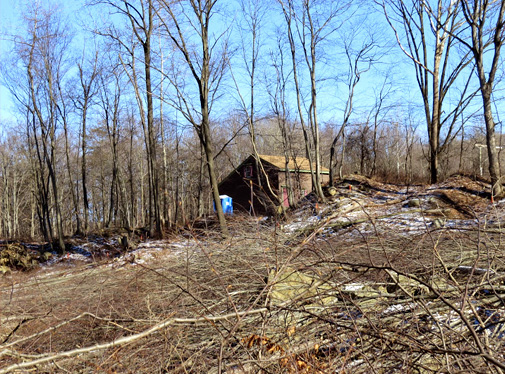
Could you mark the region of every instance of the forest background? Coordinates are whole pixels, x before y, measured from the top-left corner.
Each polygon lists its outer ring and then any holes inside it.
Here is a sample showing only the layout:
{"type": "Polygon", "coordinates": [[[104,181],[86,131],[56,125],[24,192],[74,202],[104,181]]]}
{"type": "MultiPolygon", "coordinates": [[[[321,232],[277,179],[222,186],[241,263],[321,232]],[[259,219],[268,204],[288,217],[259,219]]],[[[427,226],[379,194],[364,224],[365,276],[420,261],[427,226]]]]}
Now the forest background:
{"type": "MultiPolygon", "coordinates": [[[[67,2],[41,1],[16,3],[2,0],[0,122],[0,237],[12,238],[41,237],[64,248],[64,236],[109,227],[147,227],[153,235],[162,236],[163,230],[211,212],[219,181],[251,153],[309,158],[314,164],[313,177],[317,186],[320,167],[329,167],[333,181],[350,172],[404,184],[437,182],[457,172],[490,179],[496,196],[501,192],[503,69],[500,49],[504,39],[503,20],[505,1],[290,1],[238,0],[234,1],[96,0],[67,2]]],[[[223,233],[227,230],[222,210],[217,209],[223,233]]],[[[325,198],[319,188],[315,194],[325,198]]]]}

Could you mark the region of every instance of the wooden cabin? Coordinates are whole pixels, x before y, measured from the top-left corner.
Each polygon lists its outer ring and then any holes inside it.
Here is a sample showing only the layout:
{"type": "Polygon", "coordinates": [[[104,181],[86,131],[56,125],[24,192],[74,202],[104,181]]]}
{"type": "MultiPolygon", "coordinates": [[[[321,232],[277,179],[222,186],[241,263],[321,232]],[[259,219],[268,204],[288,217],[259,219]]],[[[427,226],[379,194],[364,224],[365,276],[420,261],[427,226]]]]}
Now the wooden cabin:
{"type": "MultiPolygon", "coordinates": [[[[259,163],[254,156],[250,155],[218,185],[220,193],[231,197],[234,211],[244,211],[254,214],[270,214],[281,205],[289,208],[289,193],[291,193],[294,201],[298,201],[313,190],[309,159],[299,157],[291,158],[287,164],[284,156],[277,156],[259,155],[259,163]],[[288,188],[288,177],[291,182],[291,189],[288,188]]],[[[322,168],[320,177],[321,183],[325,184],[329,182],[329,169],[322,168]]]]}

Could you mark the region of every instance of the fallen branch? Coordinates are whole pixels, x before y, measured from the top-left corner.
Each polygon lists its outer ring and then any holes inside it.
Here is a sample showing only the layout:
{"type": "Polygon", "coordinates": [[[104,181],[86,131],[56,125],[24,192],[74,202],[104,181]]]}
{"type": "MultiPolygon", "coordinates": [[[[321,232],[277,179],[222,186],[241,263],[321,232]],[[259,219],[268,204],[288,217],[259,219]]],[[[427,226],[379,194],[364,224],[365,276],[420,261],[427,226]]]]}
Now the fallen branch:
{"type": "Polygon", "coordinates": [[[50,356],[44,355],[37,359],[21,363],[17,363],[0,370],[0,374],[10,373],[14,370],[24,369],[59,359],[73,357],[84,353],[88,353],[94,351],[103,350],[131,343],[148,336],[173,324],[192,324],[206,322],[213,322],[242,316],[262,313],[268,311],[267,307],[254,310],[229,314],[221,316],[206,316],[198,318],[169,318],[155,325],[149,329],[136,334],[123,337],[114,341],[76,349],[60,352],[50,356]]]}
{"type": "MultiPolygon", "coordinates": [[[[0,348],[4,349],[24,342],[43,335],[56,330],[68,324],[87,316],[92,317],[92,318],[109,322],[117,322],[117,320],[105,319],[88,312],[85,312],[73,318],[51,327],[39,332],[10,343],[0,345],[0,348]]],[[[121,322],[129,321],[127,322],[131,322],[134,320],[127,320],[122,319],[121,322]]],[[[4,340],[4,344],[7,341],[8,337],[4,340]]],[[[0,352],[0,357],[2,356],[3,352],[4,351],[0,352]]]]}

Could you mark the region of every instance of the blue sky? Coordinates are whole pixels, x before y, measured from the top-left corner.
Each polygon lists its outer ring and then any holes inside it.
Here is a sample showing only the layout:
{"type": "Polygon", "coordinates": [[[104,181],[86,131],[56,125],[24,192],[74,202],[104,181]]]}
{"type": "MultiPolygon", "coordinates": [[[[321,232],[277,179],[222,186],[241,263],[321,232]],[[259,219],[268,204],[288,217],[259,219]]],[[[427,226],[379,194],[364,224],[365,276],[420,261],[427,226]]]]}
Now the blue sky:
{"type": "MultiPolygon", "coordinates": [[[[4,56],[11,46],[8,40],[6,40],[6,35],[12,30],[16,31],[16,25],[19,21],[21,10],[24,6],[25,1],[11,0],[0,0],[0,56],[4,56]]],[[[334,84],[327,84],[320,92],[320,119],[337,123],[341,121],[342,115],[338,110],[344,105],[346,93],[339,89],[334,84]]],[[[373,77],[378,73],[370,71],[357,87],[357,95],[361,95],[361,100],[355,103],[356,109],[359,109],[360,104],[373,99],[373,87],[376,86],[375,82],[382,81],[381,75],[373,77]]],[[[12,117],[13,104],[10,93],[4,87],[0,86],[0,120],[9,122],[12,117]]],[[[82,0],[73,0],[70,2],[63,2],[64,11],[68,12],[69,7],[80,6],[82,0]]],[[[43,3],[48,3],[57,2],[57,0],[37,0],[43,3]]],[[[234,69],[236,74],[240,74],[240,69],[237,65],[234,69]]],[[[324,74],[322,65],[320,65],[320,75],[324,74]]],[[[272,22],[271,18],[267,23],[272,22]]],[[[224,106],[230,107],[229,104],[224,106]]],[[[258,96],[261,93],[257,92],[258,96]]]]}
{"type": "MultiPolygon", "coordinates": [[[[15,0],[0,0],[0,56],[4,56],[6,52],[10,49],[10,44],[6,39],[5,34],[10,30],[15,30],[18,11],[20,2],[15,0]]],[[[10,117],[10,108],[12,104],[10,93],[0,84],[0,127],[2,126],[2,122],[10,117]]]]}
{"type": "MultiPolygon", "coordinates": [[[[378,91],[383,81],[387,65],[394,61],[392,75],[392,79],[395,83],[396,90],[394,100],[396,102],[400,101],[404,104],[408,102],[414,102],[418,105],[422,104],[418,88],[414,79],[414,71],[411,63],[395,44],[383,61],[384,65],[379,65],[364,74],[356,89],[355,109],[357,113],[350,120],[362,120],[373,105],[375,95],[373,91],[378,91]]],[[[319,111],[320,121],[340,124],[343,117],[342,112],[347,93],[345,87],[331,79],[325,83],[320,91],[319,111]]],[[[24,1],[12,0],[0,0],[0,56],[4,56],[6,51],[10,50],[10,43],[6,40],[5,35],[12,31],[16,32],[16,25],[19,19],[20,10],[24,7],[24,1]]],[[[13,105],[10,93],[0,85],[0,125],[13,122],[13,105]]],[[[375,25],[377,35],[385,36],[394,42],[394,36],[391,30],[379,14],[371,14],[366,22],[370,25],[375,25]]],[[[60,1],[63,5],[65,12],[70,13],[68,8],[78,8],[84,0],[67,0],[67,2],[60,1]]],[[[220,106],[229,109],[237,107],[237,102],[235,98],[229,96],[223,101],[223,105],[217,105],[216,110],[220,106]]],[[[329,57],[336,61],[342,61],[340,68],[345,67],[346,61],[338,53],[338,48],[333,47],[329,57]]],[[[395,115],[399,117],[404,116],[406,108],[396,104],[395,115]]],[[[319,68],[322,77],[327,72],[331,77],[335,72],[329,71],[321,64],[319,68]]],[[[420,129],[424,130],[425,125],[423,116],[418,114],[416,119],[420,124],[420,129]]],[[[241,73],[240,66],[236,65],[233,72],[238,76],[246,77],[241,73]]],[[[45,4],[57,2],[59,0],[38,0],[45,4]]],[[[366,32],[370,29],[369,25],[367,28],[359,28],[360,32],[366,32]]],[[[234,86],[229,83],[229,92],[234,91],[234,86]]],[[[270,18],[265,23],[272,24],[274,20],[270,18]]],[[[257,90],[258,97],[261,97],[261,90],[257,90]]],[[[226,110],[222,109],[222,114],[227,115],[226,110]]],[[[291,104],[294,108],[294,97],[291,104]]],[[[285,66],[289,68],[289,60],[285,66]]],[[[247,96],[245,90],[243,94],[247,96]]],[[[257,108],[262,106],[257,104],[257,108]]],[[[219,117],[220,113],[215,113],[219,117]]]]}
{"type": "MultiPolygon", "coordinates": [[[[2,63],[1,58],[5,56],[12,47],[9,35],[19,32],[21,15],[26,6],[25,3],[31,4],[34,2],[38,2],[42,4],[63,4],[63,10],[67,15],[72,13],[68,10],[73,7],[79,8],[82,4],[82,0],[73,0],[66,2],[55,0],[0,0],[0,63],[2,63]]],[[[15,110],[12,96],[8,90],[2,85],[0,80],[0,127],[6,124],[14,125],[14,117],[13,112],[15,110]]]]}

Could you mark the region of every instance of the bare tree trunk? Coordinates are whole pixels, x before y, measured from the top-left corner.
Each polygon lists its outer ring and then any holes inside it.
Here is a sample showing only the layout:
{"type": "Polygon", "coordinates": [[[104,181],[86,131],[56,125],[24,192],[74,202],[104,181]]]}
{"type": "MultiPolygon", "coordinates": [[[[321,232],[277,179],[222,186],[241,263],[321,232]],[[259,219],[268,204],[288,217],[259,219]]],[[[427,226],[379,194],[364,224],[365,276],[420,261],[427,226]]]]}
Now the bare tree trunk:
{"type": "MultiPolygon", "coordinates": [[[[288,126],[286,102],[286,95],[287,77],[284,70],[284,53],[280,39],[277,40],[277,53],[272,53],[272,61],[276,71],[275,91],[269,93],[271,100],[271,104],[279,130],[281,134],[282,148],[283,150],[286,174],[285,173],[287,195],[289,206],[294,208],[295,202],[295,191],[293,177],[289,165],[291,159],[295,159],[292,156],[292,143],[290,140],[290,132],[288,126]]],[[[296,193],[298,198],[301,198],[299,189],[296,193]]]]}
{"type": "Polygon", "coordinates": [[[36,154],[31,154],[32,163],[31,164],[36,184],[34,195],[36,199],[36,208],[40,230],[46,242],[52,242],[52,231],[51,222],[49,214],[49,207],[47,187],[45,181],[45,168],[36,131],[35,118],[35,114],[32,113],[32,117],[31,119],[27,117],[27,140],[29,152],[36,154]],[[34,148],[36,152],[32,152],[34,148]]]}
{"type": "Polygon", "coordinates": [[[87,116],[91,101],[96,92],[94,83],[98,73],[98,51],[95,55],[91,72],[88,78],[85,77],[86,72],[84,70],[83,64],[78,64],[80,84],[82,91],[82,96],[76,98],[75,101],[80,108],[81,112],[81,178],[83,201],[83,216],[84,220],[83,225],[84,233],[86,233],[88,229],[89,219],[89,209],[90,209],[88,196],[87,181],[87,116]]]}
{"type": "Polygon", "coordinates": [[[135,196],[134,178],[133,161],[134,157],[133,152],[134,125],[134,121],[131,115],[129,115],[130,128],[129,129],[129,144],[128,167],[128,180],[130,192],[129,201],[130,199],[130,205],[131,215],[129,218],[130,225],[134,226],[138,226],[138,219],[137,206],[135,196]]]}
{"type": "Polygon", "coordinates": [[[157,144],[154,126],[154,116],[153,95],[151,73],[152,69],[151,60],[151,42],[154,29],[154,17],[156,12],[153,0],[140,0],[137,7],[131,2],[124,0],[97,0],[96,3],[104,3],[110,6],[128,19],[135,38],[142,48],[145,85],[145,102],[147,113],[147,119],[144,109],[144,96],[140,91],[139,80],[135,71],[135,45],[126,45],[122,37],[111,30],[104,34],[121,44],[129,53],[132,59],[131,64],[127,64],[122,61],[124,69],[128,74],[134,88],[144,128],[148,177],[148,224],[152,235],[156,237],[162,237],[159,189],[159,182],[157,162],[157,144]]]}
{"type": "Polygon", "coordinates": [[[476,66],[483,106],[483,111],[486,128],[486,141],[488,154],[489,170],[491,181],[492,195],[502,197],[504,190],[501,181],[501,176],[499,167],[498,154],[496,147],[495,130],[495,124],[492,111],[492,95],[496,75],[500,62],[500,58],[501,48],[504,42],[505,18],[505,0],[490,2],[486,0],[471,1],[463,0],[461,2],[464,16],[471,31],[471,44],[462,41],[465,46],[472,52],[476,66]],[[489,56],[491,63],[488,73],[486,75],[484,60],[484,55],[491,44],[493,55],[489,56]],[[488,20],[493,21],[493,16],[495,22],[489,30],[486,21],[488,20]],[[484,40],[485,36],[490,39],[484,40]]]}
{"type": "Polygon", "coordinates": [[[175,47],[181,54],[184,62],[189,69],[198,88],[199,98],[199,118],[195,118],[193,110],[196,106],[190,110],[190,105],[185,94],[174,81],[174,86],[178,93],[178,108],[195,129],[205,152],[206,162],[212,193],[221,230],[223,236],[229,236],[228,228],[220,200],[210,125],[210,110],[212,102],[210,95],[210,84],[214,84],[214,93],[224,73],[224,68],[227,64],[227,44],[223,46],[224,50],[217,60],[211,53],[216,50],[216,45],[209,46],[209,29],[211,20],[217,0],[197,0],[186,2],[174,3],[164,0],[161,2],[167,14],[170,24],[161,17],[164,28],[175,47]],[[189,36],[182,32],[182,22],[181,16],[193,24],[196,33],[195,38],[198,42],[198,49],[193,48],[193,41],[188,44],[189,36]],[[184,106],[180,106],[179,102],[184,102],[184,106]],[[181,11],[176,14],[177,10],[181,11]]]}
{"type": "MultiPolygon", "coordinates": [[[[306,156],[309,161],[312,183],[313,187],[316,188],[317,181],[313,167],[313,144],[311,143],[302,108],[301,89],[299,83],[297,66],[296,55],[296,45],[293,33],[292,26],[294,11],[291,3],[287,7],[282,3],[281,3],[287,27],[287,32],[291,54],[292,67],[297,103],[298,112],[304,138],[306,156]]],[[[318,194],[318,198],[324,198],[324,195],[320,196],[318,194]]]]}
{"type": "Polygon", "coordinates": [[[457,79],[470,63],[469,53],[454,57],[459,36],[463,31],[459,6],[460,0],[452,1],[437,0],[433,5],[429,2],[416,0],[412,2],[390,0],[383,0],[383,7],[386,18],[395,33],[399,46],[412,62],[415,69],[418,86],[422,96],[429,140],[430,179],[431,183],[436,183],[439,179],[439,154],[451,143],[454,138],[453,134],[457,120],[474,95],[467,95],[468,86],[472,73],[464,80],[457,79]],[[465,87],[459,92],[459,99],[451,109],[443,100],[448,96],[449,89],[461,81],[466,83],[465,87]],[[391,9],[400,21],[389,18],[387,4],[391,9]],[[441,141],[441,126],[446,123],[445,139],[441,141]],[[403,33],[398,32],[395,27],[396,22],[400,23],[403,33]],[[402,38],[406,39],[405,43],[407,47],[403,46],[402,38]]]}
{"type": "MultiPolygon", "coordinates": [[[[229,234],[221,203],[218,186],[218,183],[214,161],[213,151],[210,130],[208,111],[208,92],[203,95],[201,91],[202,114],[201,137],[200,139],[202,143],[205,153],[208,172],[214,201],[221,229],[223,236],[229,236],[229,234]]],[[[202,80],[208,82],[207,77],[202,80]]],[[[207,49],[206,45],[203,49],[207,49]]]]}
{"type": "Polygon", "coordinates": [[[206,165],[205,158],[205,151],[203,145],[204,144],[200,144],[199,170],[198,181],[198,189],[197,208],[198,216],[202,216],[205,209],[205,198],[204,185],[205,165],[206,165]]]}
{"type": "Polygon", "coordinates": [[[463,163],[464,145],[465,135],[464,126],[462,126],[461,138],[460,145],[459,159],[458,168],[458,173],[463,173],[463,163]]]}
{"type": "MultiPolygon", "coordinates": [[[[163,209],[160,213],[160,220],[162,225],[165,226],[167,221],[171,224],[169,215],[168,198],[168,190],[167,186],[168,180],[168,170],[166,142],[165,129],[164,114],[163,110],[164,96],[164,79],[162,78],[160,82],[160,118],[161,144],[163,156],[163,172],[162,185],[161,185],[163,193],[162,202],[163,209]]],[[[159,42],[160,44],[161,64],[161,68],[160,66],[162,77],[164,74],[164,61],[163,52],[161,46],[161,38],[159,42]]]]}
{"type": "Polygon", "coordinates": [[[317,108],[316,66],[316,45],[321,29],[317,30],[313,22],[310,8],[308,0],[304,4],[307,15],[308,23],[308,29],[310,33],[310,47],[307,51],[305,44],[304,47],[306,62],[310,72],[311,92],[311,102],[309,110],[309,122],[311,125],[314,148],[315,174],[315,184],[314,188],[318,197],[323,201],[325,200],[324,194],[322,190],[321,173],[320,133],[319,126],[317,108]]]}
{"type": "Polygon", "coordinates": [[[83,200],[84,222],[84,233],[88,232],[89,218],[89,209],[90,209],[88,196],[87,183],[87,160],[86,156],[87,152],[87,131],[86,127],[87,117],[87,101],[85,98],[85,105],[83,108],[81,120],[82,124],[82,137],[81,152],[81,171],[83,200]]]}
{"type": "Polygon", "coordinates": [[[491,180],[491,185],[493,196],[502,197],[503,193],[503,187],[501,181],[501,176],[498,159],[498,154],[495,133],[495,125],[492,112],[492,108],[491,89],[484,89],[482,96],[484,111],[484,116],[486,127],[486,141],[488,156],[489,168],[489,172],[491,180]]]}
{"type": "Polygon", "coordinates": [[[75,235],[82,235],[79,208],[78,193],[74,189],[74,183],[72,175],[72,171],[70,155],[68,130],[67,121],[65,118],[63,119],[65,142],[65,151],[67,170],[67,175],[69,179],[69,182],[71,194],[76,222],[76,226],[75,235]]]}
{"type": "Polygon", "coordinates": [[[154,11],[152,1],[148,0],[149,25],[146,34],[146,38],[143,45],[145,64],[144,62],[145,72],[145,80],[147,100],[147,115],[148,137],[148,167],[150,171],[149,175],[150,189],[150,225],[154,224],[154,236],[160,238],[163,236],[161,224],[160,202],[159,195],[159,181],[157,163],[157,147],[154,130],[154,117],[153,96],[151,78],[151,37],[153,26],[153,19],[154,11]]]}
{"type": "Polygon", "coordinates": [[[345,127],[342,134],[342,144],[340,161],[338,171],[339,179],[342,180],[343,178],[343,169],[345,154],[346,146],[345,131],[345,127]]]}
{"type": "MultiPolygon", "coordinates": [[[[37,94],[38,90],[36,86],[39,84],[35,82],[35,52],[38,47],[39,37],[36,25],[39,19],[36,19],[31,37],[32,37],[26,69],[28,78],[30,100],[31,108],[28,108],[33,114],[34,137],[37,131],[35,121],[37,121],[40,130],[41,150],[39,157],[40,164],[44,163],[47,168],[48,176],[51,186],[53,201],[53,206],[56,222],[56,232],[58,249],[61,253],[65,253],[65,246],[63,230],[63,225],[59,201],[58,187],[55,167],[56,163],[55,161],[57,110],[54,104],[56,100],[54,96],[55,90],[54,83],[53,69],[59,69],[51,64],[51,51],[43,50],[44,56],[44,62],[40,72],[43,76],[44,82],[47,86],[47,92],[49,96],[45,99],[48,106],[48,111],[47,118],[43,115],[40,107],[38,103],[40,99],[37,94]]],[[[45,215],[49,217],[49,211],[48,206],[44,206],[46,210],[45,215]]],[[[51,22],[48,18],[44,22],[51,22]]]]}
{"type": "Polygon", "coordinates": [[[122,91],[121,84],[122,83],[119,74],[114,70],[109,77],[101,76],[100,85],[100,105],[103,111],[103,116],[112,158],[112,163],[111,178],[109,191],[109,207],[107,217],[105,220],[105,227],[109,227],[111,222],[116,223],[118,217],[120,189],[119,182],[119,168],[118,164],[119,158],[118,153],[120,113],[120,103],[122,91]]]}

